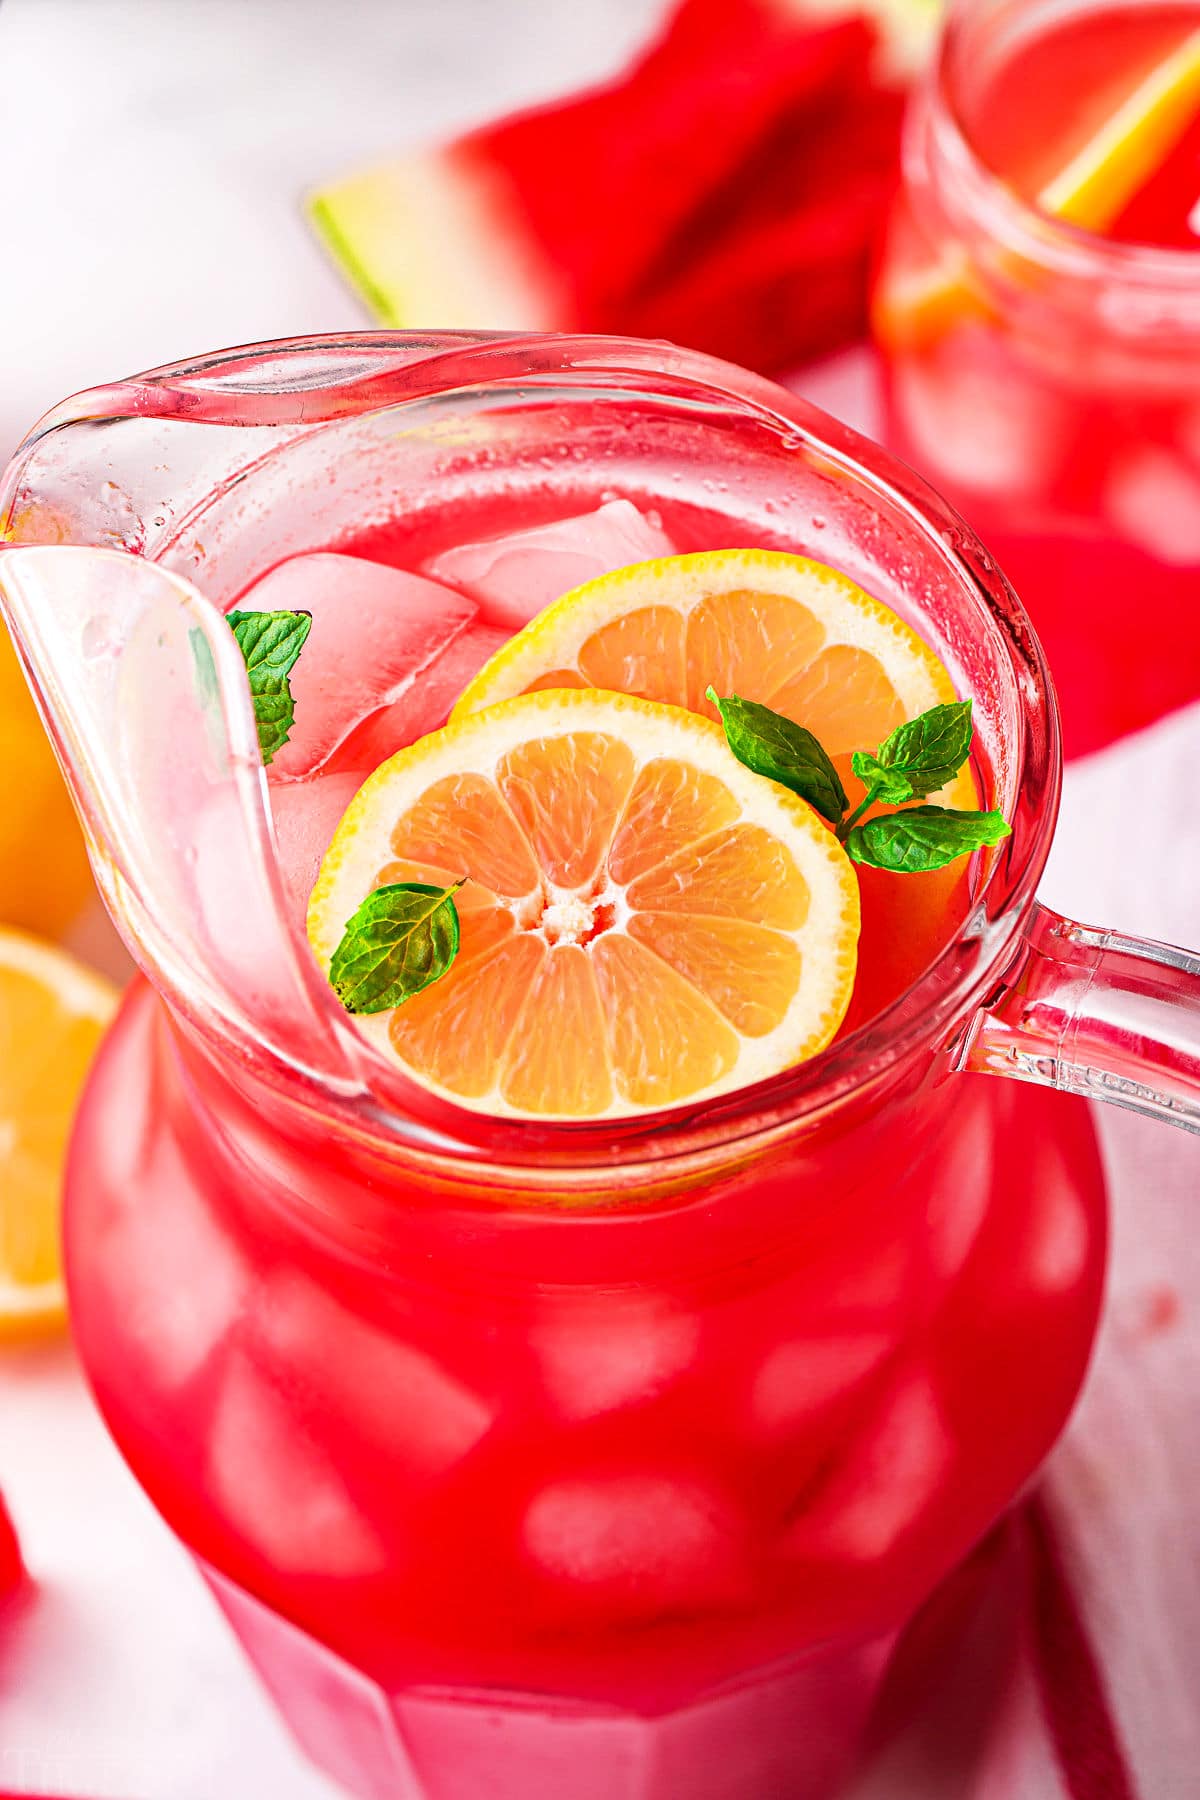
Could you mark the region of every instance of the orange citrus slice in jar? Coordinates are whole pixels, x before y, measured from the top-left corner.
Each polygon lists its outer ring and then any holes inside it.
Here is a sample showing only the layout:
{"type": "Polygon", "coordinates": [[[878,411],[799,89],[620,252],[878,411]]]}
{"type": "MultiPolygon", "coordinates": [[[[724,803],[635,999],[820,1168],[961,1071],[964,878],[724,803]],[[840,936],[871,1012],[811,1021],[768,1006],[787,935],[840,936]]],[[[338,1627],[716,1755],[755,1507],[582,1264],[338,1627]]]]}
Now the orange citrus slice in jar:
{"type": "MultiPolygon", "coordinates": [[[[805,557],[761,549],[727,549],[649,561],[585,583],[545,610],[495,654],[464,691],[452,714],[453,721],[518,694],[543,689],[593,686],[672,704],[715,719],[706,687],[766,705],[811,731],[835,762],[853,805],[863,793],[849,766],[853,750],[872,749],[900,724],[958,696],[946,667],[910,626],[839,571],[805,557]]],[[[970,809],[978,804],[973,778],[966,769],[934,801],[970,809]]]]}
{"type": "Polygon", "coordinates": [[[853,868],[830,830],[804,802],[736,762],[717,725],[677,708],[608,692],[542,690],[455,720],[386,761],[358,791],[333,839],[309,904],[309,937],[327,972],[349,920],[372,890],[395,883],[464,884],[454,896],[461,926],[458,953],[445,974],[392,1010],[355,1018],[380,1053],[442,1096],[498,1116],[569,1120],[631,1114],[706,1099],[776,1073],[820,1051],[834,1035],[848,1005],[855,972],[860,903],[853,868]]]}
{"type": "Polygon", "coordinates": [[[59,1245],[60,1203],[67,1142],[79,1093],[101,1036],[115,1009],[118,994],[112,985],[63,952],[17,931],[0,930],[0,1338],[38,1332],[61,1321],[65,1308],[59,1245]]]}
{"type": "MultiPolygon", "coordinates": [[[[1195,30],[1148,65],[1117,71],[1086,108],[1034,137],[1029,167],[1011,171],[1006,184],[1030,198],[1041,214],[1102,236],[1174,151],[1195,120],[1200,103],[1200,30],[1195,30]]],[[[963,320],[991,316],[992,309],[975,278],[970,258],[961,243],[950,243],[931,256],[909,220],[893,226],[892,250],[870,303],[873,336],[885,349],[915,351],[929,348],[963,320]]],[[[1014,254],[1000,264],[1013,279],[1029,283],[1037,278],[1014,254]]]]}

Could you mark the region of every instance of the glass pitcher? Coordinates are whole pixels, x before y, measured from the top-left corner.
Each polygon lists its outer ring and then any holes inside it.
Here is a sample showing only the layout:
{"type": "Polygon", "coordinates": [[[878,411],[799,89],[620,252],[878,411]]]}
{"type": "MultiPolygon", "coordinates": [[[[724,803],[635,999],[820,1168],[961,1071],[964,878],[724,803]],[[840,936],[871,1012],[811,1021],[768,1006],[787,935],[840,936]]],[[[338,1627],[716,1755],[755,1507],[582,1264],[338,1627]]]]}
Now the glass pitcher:
{"type": "Polygon", "coordinates": [[[1087,1107],[1054,1087],[1200,1127],[1200,961],[1186,953],[1071,924],[1035,900],[1059,798],[1059,727],[1042,653],[1011,590],[963,522],[912,474],[794,396],[729,366],[666,346],[612,340],[378,334],[264,344],[165,369],[68,401],[30,436],[3,480],[0,597],[78,806],[103,897],[141,970],[95,1068],[76,1131],[68,1178],[66,1250],[76,1341],[110,1429],[149,1495],[193,1555],[303,1748],[357,1796],[585,1800],[819,1800],[844,1779],[898,1630],[1025,1485],[1063,1425],[1083,1377],[1099,1309],[1105,1253],[1104,1189],[1087,1107]],[[976,881],[962,924],[903,994],[815,1061],[705,1107],[576,1127],[495,1121],[429,1095],[373,1059],[317,971],[286,887],[240,654],[221,612],[281,557],[374,541],[415,541],[433,514],[484,503],[495,519],[534,494],[545,517],[617,496],[689,521],[689,548],[750,543],[816,553],[914,621],[976,704],[979,784],[1014,832],[976,881]]]}

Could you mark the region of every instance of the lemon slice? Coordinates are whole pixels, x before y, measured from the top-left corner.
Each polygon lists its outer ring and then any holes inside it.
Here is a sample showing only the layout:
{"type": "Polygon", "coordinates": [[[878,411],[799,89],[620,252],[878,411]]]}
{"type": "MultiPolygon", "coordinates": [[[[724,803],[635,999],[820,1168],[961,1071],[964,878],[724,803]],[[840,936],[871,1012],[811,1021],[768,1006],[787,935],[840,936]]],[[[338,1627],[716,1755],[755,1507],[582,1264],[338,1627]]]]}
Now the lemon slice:
{"type": "Polygon", "coordinates": [[[62,1177],[69,1131],[82,1083],[117,1001],[117,989],[64,952],[15,930],[0,929],[0,1337],[36,1332],[61,1320],[65,1306],[59,1250],[59,1225],[62,1177]]]}
{"type": "MultiPolygon", "coordinates": [[[[727,549],[644,562],[582,585],[545,610],[494,655],[464,691],[451,717],[455,720],[517,694],[546,688],[597,687],[681,706],[715,720],[706,687],[763,703],[811,730],[834,760],[853,803],[863,792],[849,769],[853,750],[875,748],[896,726],[958,696],[946,667],[911,627],[840,572],[808,558],[762,549],[727,549]]],[[[939,795],[937,803],[968,808],[977,805],[975,783],[966,769],[939,795]]]]}
{"type": "Polygon", "coordinates": [[[712,1097],[765,1077],[820,1051],[833,1037],[848,1005],[854,978],[860,913],[856,876],[840,844],[806,804],[735,761],[718,726],[681,709],[609,692],[549,689],[461,717],[382,764],[353,800],[327,852],[309,907],[309,937],[327,972],[349,919],[373,888],[402,880],[444,886],[469,878],[456,896],[461,928],[459,955],[441,979],[390,1011],[355,1019],[374,1048],[437,1093],[497,1116],[567,1119],[625,1115],[712,1097]]]}

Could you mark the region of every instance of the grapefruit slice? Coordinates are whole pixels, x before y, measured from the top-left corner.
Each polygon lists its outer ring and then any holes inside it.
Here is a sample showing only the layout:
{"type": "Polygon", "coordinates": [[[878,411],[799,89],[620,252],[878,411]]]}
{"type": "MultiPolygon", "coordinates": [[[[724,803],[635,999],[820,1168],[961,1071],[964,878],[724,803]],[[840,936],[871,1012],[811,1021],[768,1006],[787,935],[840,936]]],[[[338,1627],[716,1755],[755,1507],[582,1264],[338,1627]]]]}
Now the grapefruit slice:
{"type": "Polygon", "coordinates": [[[327,973],[349,919],[372,889],[398,881],[447,886],[459,880],[460,949],[448,972],[400,1007],[354,1020],[377,1050],[436,1093],[493,1115],[563,1120],[625,1115],[713,1097],[770,1075],[821,1050],[835,1034],[850,999],[856,964],[860,901],[853,868],[831,832],[801,800],[736,763],[718,726],[679,709],[615,693],[542,690],[461,718],[383,763],[355,797],[333,839],[309,904],[309,941],[327,973]]]}
{"type": "MultiPolygon", "coordinates": [[[[1195,30],[1149,68],[1129,70],[1124,93],[1108,90],[1110,109],[1100,121],[1091,124],[1081,142],[1068,139],[1061,147],[1058,169],[1045,173],[1032,192],[1039,211],[1095,234],[1107,232],[1166,161],[1195,122],[1200,103],[1200,30],[1195,30]]],[[[872,325],[877,339],[886,348],[912,351],[927,348],[965,317],[989,315],[988,303],[974,282],[969,260],[960,243],[948,244],[934,260],[922,260],[913,228],[901,228],[894,241],[893,255],[871,302],[872,325]]],[[[1035,148],[1044,157],[1040,138],[1035,148]]]]}
{"type": "MultiPolygon", "coordinates": [[[[957,696],[949,672],[910,626],[838,571],[805,557],[761,549],[727,549],[648,561],[583,584],[547,609],[495,654],[464,691],[451,717],[456,720],[515,695],[540,689],[598,687],[678,706],[715,719],[715,710],[705,696],[707,686],[767,705],[811,730],[836,763],[852,802],[863,791],[849,769],[853,750],[872,749],[897,725],[957,696]]],[[[976,805],[974,781],[966,770],[938,798],[938,803],[963,807],[976,805]]]]}
{"type": "Polygon", "coordinates": [[[78,1095],[102,1033],[116,1007],[116,989],[65,953],[14,930],[0,930],[0,1338],[37,1332],[61,1321],[65,1306],[59,1251],[59,1220],[62,1178],[70,1127],[78,1095]]]}

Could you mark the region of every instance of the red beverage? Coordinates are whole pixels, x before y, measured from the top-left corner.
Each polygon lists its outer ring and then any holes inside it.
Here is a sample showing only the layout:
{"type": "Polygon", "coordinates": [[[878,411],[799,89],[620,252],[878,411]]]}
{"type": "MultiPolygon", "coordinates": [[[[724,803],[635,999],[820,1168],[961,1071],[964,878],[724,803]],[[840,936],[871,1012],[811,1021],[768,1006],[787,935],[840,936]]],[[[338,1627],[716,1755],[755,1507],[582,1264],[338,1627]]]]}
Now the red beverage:
{"type": "Polygon", "coordinates": [[[1045,643],[1061,697],[1067,754],[1082,754],[1200,695],[1200,639],[1193,616],[1200,561],[1200,11],[1194,0],[1146,0],[1146,4],[1050,6],[1035,0],[994,0],[959,12],[947,31],[937,68],[913,104],[907,128],[904,187],[892,219],[873,302],[875,331],[886,359],[889,440],[954,499],[981,534],[1025,602],[1045,643]],[[1131,600],[1136,596],[1140,628],[1132,630],[1131,600]]]}
{"type": "Polygon", "coordinates": [[[15,1529],[2,1497],[0,1497],[0,1604],[20,1587],[24,1578],[24,1567],[15,1529]]]}
{"type": "Polygon", "coordinates": [[[69,763],[109,900],[153,984],[135,985],[95,1069],[73,1144],[65,1235],[76,1338],[105,1417],[144,1487],[194,1555],[302,1745],[357,1795],[809,1800],[832,1793],[852,1758],[891,1639],[1025,1483],[1063,1424],[1085,1367],[1099,1306],[1105,1243],[1103,1183],[1087,1111],[1050,1093],[957,1075],[972,1066],[1103,1092],[1115,1068],[1146,1110],[1194,1116],[1200,1066],[1177,1010],[1173,1049],[1159,1052],[1150,1033],[1191,989],[1165,951],[1107,953],[1032,902],[1053,823],[1056,737],[1037,646],[982,554],[932,495],[849,433],[752,377],[662,348],[533,340],[500,345],[381,339],[265,348],[154,376],[102,399],[106,424],[34,437],[8,479],[35,532],[104,545],[126,529],[144,553],[19,548],[0,556],[5,601],[69,763]],[[362,759],[436,724],[473,668],[516,623],[513,596],[554,577],[546,556],[620,558],[640,532],[682,550],[742,543],[819,553],[916,623],[977,707],[975,780],[1015,827],[1003,853],[967,878],[871,878],[856,1014],[822,1057],[702,1108],[545,1127],[463,1112],[384,1069],[354,1034],[303,944],[296,913],[362,759]],[[307,731],[264,789],[239,653],[218,612],[266,580],[311,582],[327,553],[359,559],[313,613],[337,666],[336,706],[309,694],[307,731]],[[153,525],[164,463],[193,471],[170,524],[153,525]],[[77,477],[101,431],[120,500],[77,477]],[[1084,992],[1118,1003],[1137,983],[1138,1047],[1084,992]]]}

